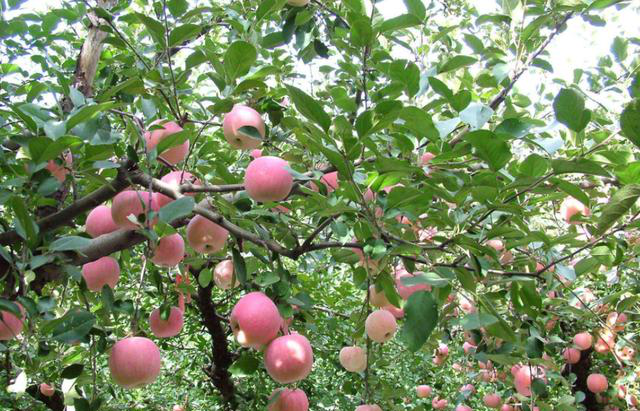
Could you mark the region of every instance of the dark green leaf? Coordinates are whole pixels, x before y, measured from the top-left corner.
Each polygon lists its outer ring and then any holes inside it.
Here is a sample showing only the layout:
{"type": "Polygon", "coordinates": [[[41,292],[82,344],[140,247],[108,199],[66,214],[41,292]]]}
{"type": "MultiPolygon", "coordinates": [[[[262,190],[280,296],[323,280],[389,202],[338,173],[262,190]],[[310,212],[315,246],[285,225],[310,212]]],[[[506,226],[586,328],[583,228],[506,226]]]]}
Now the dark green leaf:
{"type": "Polygon", "coordinates": [[[39,232],[39,228],[31,214],[29,213],[22,197],[17,196],[13,196],[7,203],[8,206],[12,208],[16,216],[15,227],[18,234],[30,244],[34,245],[37,241],[37,237],[39,232]]]}
{"type": "Polygon", "coordinates": [[[622,132],[622,134],[638,147],[640,147],[640,99],[636,99],[625,107],[620,118],[620,125],[622,132]]]}
{"type": "Polygon", "coordinates": [[[498,322],[498,319],[492,315],[484,313],[473,313],[467,315],[460,320],[460,322],[464,330],[468,331],[471,330],[483,328],[489,326],[498,322]]]}
{"type": "Polygon", "coordinates": [[[77,363],[67,366],[61,373],[61,377],[65,379],[73,379],[79,377],[82,373],[84,366],[85,365],[77,363]]]}
{"type": "Polygon", "coordinates": [[[22,314],[20,310],[18,305],[11,301],[7,300],[3,298],[0,298],[0,311],[10,312],[11,313],[17,317],[22,317],[22,314]]]}
{"type": "Polygon", "coordinates": [[[489,166],[492,170],[497,171],[504,167],[512,157],[509,145],[497,135],[489,131],[482,130],[471,132],[466,134],[465,139],[470,142],[475,149],[478,156],[482,159],[487,162],[489,166]]]}
{"type": "Polygon", "coordinates": [[[232,81],[247,74],[257,58],[257,51],[254,46],[247,42],[243,41],[236,41],[228,48],[224,56],[224,68],[228,78],[232,81]]]}
{"type": "Polygon", "coordinates": [[[175,28],[170,32],[169,39],[169,47],[173,47],[181,44],[195,37],[202,31],[202,27],[198,25],[194,24],[185,24],[175,28]]]}
{"type": "Polygon", "coordinates": [[[421,19],[413,14],[405,14],[384,21],[380,26],[379,32],[383,33],[403,29],[415,26],[421,24],[421,19]]]}
{"type": "Polygon", "coordinates": [[[584,109],[584,98],[574,90],[565,88],[561,90],[554,100],[553,107],[557,120],[568,127],[572,130],[578,132],[583,130],[591,119],[591,111],[584,109]]]}
{"type": "Polygon", "coordinates": [[[328,131],[331,125],[331,119],[318,102],[303,91],[291,85],[286,85],[290,96],[298,111],[308,119],[319,125],[325,132],[328,131]]]}
{"type": "Polygon", "coordinates": [[[598,233],[603,233],[625,214],[626,214],[635,203],[640,195],[640,184],[631,184],[623,187],[613,194],[609,201],[602,210],[597,229],[598,233]]]}
{"type": "Polygon", "coordinates": [[[243,256],[241,254],[234,246],[232,252],[234,271],[235,277],[238,282],[243,285],[247,283],[247,276],[246,263],[243,256]]]}
{"type": "Polygon", "coordinates": [[[89,105],[83,107],[71,115],[67,120],[66,124],[66,128],[67,132],[73,129],[74,127],[95,117],[98,113],[112,109],[118,105],[118,103],[110,102],[107,102],[99,104],[89,105]]]}
{"type": "Polygon", "coordinates": [[[552,167],[555,174],[565,174],[574,173],[596,175],[607,177],[611,175],[596,162],[591,160],[585,159],[570,160],[560,159],[551,160],[552,167]]]}
{"type": "Polygon", "coordinates": [[[236,377],[241,377],[251,375],[255,373],[260,365],[260,361],[250,352],[244,352],[229,368],[229,372],[236,377]]]}
{"type": "Polygon", "coordinates": [[[438,73],[442,73],[458,69],[462,67],[468,66],[473,64],[477,62],[477,60],[475,57],[463,55],[458,55],[453,57],[447,61],[439,68],[438,73]]]}
{"type": "Polygon", "coordinates": [[[190,215],[195,205],[195,201],[193,197],[189,196],[185,196],[177,200],[171,202],[160,209],[159,214],[159,218],[161,222],[169,223],[177,219],[190,215]]]}
{"type": "Polygon", "coordinates": [[[140,22],[144,24],[155,43],[161,48],[165,48],[165,28],[162,23],[144,14],[140,13],[135,13],[135,15],[140,22]]]}
{"type": "Polygon", "coordinates": [[[438,307],[431,293],[426,291],[420,291],[411,295],[404,307],[405,315],[405,323],[401,332],[401,336],[406,343],[408,348],[411,352],[415,352],[419,350],[428,339],[438,322],[438,307]]]}
{"type": "Polygon", "coordinates": [[[422,0],[403,0],[404,3],[409,13],[415,16],[420,20],[424,20],[426,16],[426,9],[424,4],[422,0]]]}
{"type": "Polygon", "coordinates": [[[89,332],[95,323],[97,318],[92,314],[86,311],[78,309],[74,309],[66,313],[65,315],[60,323],[54,328],[52,336],[54,340],[65,343],[76,343],[83,339],[89,332]]]}
{"type": "Polygon", "coordinates": [[[85,237],[75,236],[66,236],[58,239],[51,243],[49,247],[51,251],[72,251],[81,249],[86,247],[91,243],[91,239],[85,237]]]}

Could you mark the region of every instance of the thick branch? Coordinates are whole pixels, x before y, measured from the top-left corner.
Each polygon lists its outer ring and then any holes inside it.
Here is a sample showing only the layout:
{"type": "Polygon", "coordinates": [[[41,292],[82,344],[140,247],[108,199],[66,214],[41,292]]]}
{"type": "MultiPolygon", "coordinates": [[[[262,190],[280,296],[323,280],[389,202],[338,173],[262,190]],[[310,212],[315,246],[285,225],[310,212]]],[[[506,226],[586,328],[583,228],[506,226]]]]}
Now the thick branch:
{"type": "Polygon", "coordinates": [[[198,297],[196,300],[202,319],[204,325],[211,336],[212,356],[212,366],[208,373],[211,378],[214,385],[219,391],[226,404],[228,409],[234,410],[237,409],[237,403],[235,395],[235,388],[230,374],[228,370],[232,363],[233,359],[228,347],[226,331],[217,315],[215,307],[212,302],[212,285],[207,287],[198,286],[198,297]]]}
{"type": "MultiPolygon", "coordinates": [[[[97,70],[98,64],[103,47],[103,42],[108,34],[99,29],[102,20],[91,10],[87,15],[90,22],[89,29],[76,63],[72,85],[84,95],[88,97],[92,96],[93,92],[93,83],[97,70]]],[[[118,3],[117,0],[97,0],[98,6],[108,10],[118,3]]],[[[61,104],[65,112],[70,112],[73,107],[73,103],[69,97],[65,97],[61,104]]]]}
{"type": "MultiPolygon", "coordinates": [[[[110,185],[106,185],[79,200],[58,212],[41,219],[37,223],[41,234],[66,225],[79,215],[84,213],[108,200],[112,198],[118,193],[124,190],[129,184],[127,177],[128,169],[131,164],[127,161],[118,171],[117,177],[112,181],[110,185]]],[[[13,230],[0,234],[0,245],[4,245],[15,244],[24,240],[13,230]]]]}

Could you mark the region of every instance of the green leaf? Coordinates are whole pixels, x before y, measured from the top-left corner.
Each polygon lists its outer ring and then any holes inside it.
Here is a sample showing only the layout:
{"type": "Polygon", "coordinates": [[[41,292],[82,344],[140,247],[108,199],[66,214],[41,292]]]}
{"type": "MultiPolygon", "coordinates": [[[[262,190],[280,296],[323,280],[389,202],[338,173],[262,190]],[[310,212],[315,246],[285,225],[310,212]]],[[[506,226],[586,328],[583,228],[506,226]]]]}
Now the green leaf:
{"type": "Polygon", "coordinates": [[[36,245],[39,231],[39,228],[34,219],[28,211],[25,203],[22,197],[16,196],[12,196],[8,202],[7,200],[7,205],[12,208],[16,216],[15,227],[17,233],[31,245],[36,245]]]}
{"type": "Polygon", "coordinates": [[[211,282],[213,273],[211,269],[209,268],[208,268],[201,271],[198,276],[198,281],[199,285],[203,288],[206,288],[211,282]]]}
{"type": "Polygon", "coordinates": [[[590,201],[588,195],[584,193],[584,191],[578,186],[569,182],[557,178],[550,180],[553,183],[561,190],[568,194],[569,196],[573,197],[581,202],[586,205],[589,205],[590,201]]]}
{"type": "Polygon", "coordinates": [[[112,109],[118,105],[118,103],[112,102],[106,102],[104,103],[84,106],[74,113],[67,119],[66,123],[66,127],[67,133],[74,128],[74,127],[95,117],[98,113],[112,109]]]}
{"type": "Polygon", "coordinates": [[[477,62],[477,59],[471,56],[462,55],[458,55],[453,57],[447,61],[439,68],[438,73],[442,73],[455,70],[463,67],[471,65],[477,62]]]}
{"type": "Polygon", "coordinates": [[[331,125],[331,118],[317,101],[303,91],[295,87],[296,86],[286,85],[290,96],[297,109],[303,116],[319,125],[326,133],[331,125]]]}
{"type": "Polygon", "coordinates": [[[530,154],[520,165],[519,170],[521,174],[530,177],[540,177],[546,173],[549,167],[549,161],[543,157],[537,154],[530,154]]]}
{"type": "Polygon", "coordinates": [[[424,20],[426,16],[426,9],[424,4],[422,0],[403,0],[408,12],[416,17],[421,20],[424,20]]]}
{"type": "Polygon", "coordinates": [[[72,364],[63,369],[61,373],[61,377],[65,379],[73,379],[79,377],[82,373],[84,366],[83,364],[75,363],[77,364],[72,364]]]}
{"type": "Polygon", "coordinates": [[[200,25],[192,24],[185,24],[175,28],[170,32],[169,39],[169,47],[173,47],[179,45],[188,40],[198,35],[202,31],[202,27],[200,25]]]}
{"type": "Polygon", "coordinates": [[[621,133],[630,140],[634,144],[640,148],[640,99],[636,99],[626,106],[621,115],[620,120],[621,133]]]}
{"type": "Polygon", "coordinates": [[[598,222],[597,231],[599,234],[603,233],[625,214],[627,213],[636,202],[640,194],[640,184],[630,184],[623,187],[614,193],[607,204],[603,208],[598,222]]]}
{"type": "Polygon", "coordinates": [[[273,10],[275,5],[276,5],[276,0],[263,0],[258,7],[257,11],[256,12],[255,22],[257,23],[269,13],[273,10]]]}
{"type": "Polygon", "coordinates": [[[180,218],[185,217],[191,214],[195,205],[195,201],[193,197],[189,196],[185,196],[171,202],[163,207],[159,211],[159,218],[161,222],[169,223],[175,220],[180,218]]]}
{"type": "Polygon", "coordinates": [[[160,155],[170,148],[183,144],[187,140],[188,140],[191,134],[189,130],[184,130],[174,133],[162,139],[155,148],[157,153],[160,155]]]}
{"type": "Polygon", "coordinates": [[[472,130],[476,130],[482,128],[492,116],[494,112],[490,107],[483,104],[474,102],[468,105],[465,109],[460,112],[460,120],[470,125],[472,130]]]}
{"type": "Polygon", "coordinates": [[[555,174],[566,174],[573,173],[597,175],[609,178],[610,174],[596,162],[591,160],[585,159],[570,160],[562,159],[555,159],[551,161],[552,168],[555,174]]]}
{"type": "Polygon", "coordinates": [[[438,322],[438,308],[435,300],[430,292],[424,291],[420,291],[411,295],[404,307],[405,315],[405,323],[401,332],[401,336],[406,343],[408,348],[412,352],[416,352],[424,345],[435,328],[438,322]]]}
{"type": "Polygon", "coordinates": [[[498,318],[497,318],[492,315],[484,313],[473,313],[467,315],[460,320],[460,322],[464,330],[468,331],[471,330],[483,328],[494,324],[498,322],[498,318]]]}
{"type": "Polygon", "coordinates": [[[22,314],[20,310],[18,305],[11,301],[3,298],[0,298],[0,311],[8,312],[11,313],[17,317],[22,317],[22,314]]]}
{"type": "Polygon", "coordinates": [[[384,21],[380,26],[379,31],[383,33],[411,27],[421,24],[421,19],[412,14],[405,14],[384,21]]]}
{"type": "Polygon", "coordinates": [[[583,130],[587,125],[591,118],[591,111],[584,109],[584,98],[574,90],[563,88],[554,99],[553,106],[556,117],[559,122],[565,125],[572,130],[578,132],[583,130]]]}
{"type": "Polygon", "coordinates": [[[167,2],[167,6],[169,10],[174,17],[178,17],[185,13],[188,10],[189,6],[187,0],[168,0],[167,2]]]}
{"type": "Polygon", "coordinates": [[[54,328],[52,336],[54,340],[65,343],[76,343],[83,339],[89,332],[95,323],[97,318],[92,314],[84,310],[77,309],[73,309],[63,316],[59,324],[54,328]]]}
{"type": "Polygon", "coordinates": [[[37,133],[38,127],[37,123],[19,107],[15,105],[8,105],[15,114],[24,122],[28,129],[34,133],[37,133]]]}
{"type": "Polygon", "coordinates": [[[136,13],[134,14],[141,23],[144,24],[155,43],[161,48],[165,48],[165,28],[162,23],[144,14],[140,13],[136,13]]]}
{"type": "Polygon", "coordinates": [[[371,44],[373,37],[373,30],[371,26],[369,18],[362,16],[355,20],[351,23],[350,34],[351,43],[355,46],[359,47],[363,47],[371,44]]]}
{"type": "Polygon", "coordinates": [[[478,156],[482,159],[487,162],[489,166],[492,170],[497,171],[503,168],[508,163],[512,156],[509,145],[505,141],[495,134],[486,130],[478,130],[466,134],[465,139],[470,142],[475,149],[478,156]]]}
{"type": "Polygon", "coordinates": [[[243,126],[238,129],[239,132],[254,139],[258,140],[262,140],[263,138],[259,131],[254,127],[250,126],[243,126]]]}
{"type": "Polygon", "coordinates": [[[85,237],[75,236],[66,236],[58,239],[51,243],[49,247],[50,251],[68,251],[79,250],[84,248],[91,244],[91,239],[85,237]]]}
{"type": "Polygon", "coordinates": [[[232,254],[234,270],[234,274],[236,279],[239,283],[243,285],[247,283],[247,276],[246,263],[243,256],[241,254],[234,246],[232,249],[232,254]]]}
{"type": "Polygon", "coordinates": [[[229,371],[233,376],[238,377],[248,376],[254,374],[257,370],[260,364],[260,362],[251,352],[245,352],[229,367],[229,371]]]}
{"type": "Polygon", "coordinates": [[[247,74],[257,59],[257,51],[254,46],[247,42],[243,41],[236,41],[228,48],[224,56],[224,68],[228,78],[232,81],[247,74]]]}

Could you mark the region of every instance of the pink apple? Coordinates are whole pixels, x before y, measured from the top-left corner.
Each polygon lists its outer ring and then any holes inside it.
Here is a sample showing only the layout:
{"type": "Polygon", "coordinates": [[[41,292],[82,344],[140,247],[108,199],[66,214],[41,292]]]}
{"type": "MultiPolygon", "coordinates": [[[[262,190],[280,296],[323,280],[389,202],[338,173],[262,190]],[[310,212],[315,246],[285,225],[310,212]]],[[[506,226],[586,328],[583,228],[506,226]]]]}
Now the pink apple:
{"type": "Polygon", "coordinates": [[[455,411],[472,411],[472,409],[468,406],[461,404],[460,404],[456,406],[455,411]]]}
{"type": "Polygon", "coordinates": [[[369,288],[369,301],[372,306],[380,308],[390,304],[388,300],[385,295],[383,290],[377,291],[375,285],[371,285],[369,288]]]}
{"type": "Polygon", "coordinates": [[[293,177],[287,169],[288,162],[277,157],[269,156],[262,156],[252,161],[246,169],[244,180],[244,185],[248,195],[254,200],[259,202],[278,201],[284,200],[289,194],[293,186],[293,177]]]}
{"type": "Polygon", "coordinates": [[[231,312],[230,321],[232,330],[239,344],[246,347],[250,347],[258,349],[264,346],[273,340],[277,335],[282,323],[282,319],[276,306],[271,299],[261,292],[252,292],[242,297],[236,304],[231,312]]]}
{"type": "Polygon", "coordinates": [[[493,394],[488,394],[484,396],[483,401],[486,406],[490,408],[500,408],[501,404],[501,399],[500,395],[496,393],[491,393],[493,394]]]}
{"type": "MultiPolygon", "coordinates": [[[[173,121],[163,122],[159,120],[154,122],[150,125],[160,125],[164,128],[154,130],[150,132],[145,132],[144,136],[147,147],[147,150],[151,150],[157,146],[161,141],[174,134],[183,131],[182,127],[173,121]]],[[[174,165],[184,160],[188,153],[190,144],[188,139],[185,142],[179,145],[171,147],[162,153],[158,153],[158,157],[170,164],[174,165]]]]}
{"type": "Polygon", "coordinates": [[[563,356],[568,364],[575,364],[579,362],[580,360],[581,355],[580,351],[574,348],[566,348],[563,352],[563,356]]]}
{"type": "Polygon", "coordinates": [[[490,247],[494,249],[499,252],[503,250],[504,248],[504,244],[502,240],[498,239],[490,239],[492,240],[487,240],[485,244],[490,247]]]}
{"type": "Polygon", "coordinates": [[[149,325],[153,334],[159,338],[169,338],[178,335],[182,329],[184,322],[184,311],[177,307],[171,307],[169,316],[167,320],[162,320],[159,307],[153,310],[149,318],[149,325]]]}
{"type": "Polygon", "coordinates": [[[23,316],[20,318],[7,311],[0,311],[0,341],[7,341],[12,339],[18,336],[22,331],[25,319],[26,319],[26,313],[22,305],[18,302],[14,302],[18,307],[23,316]]]}
{"type": "Polygon", "coordinates": [[[394,306],[390,304],[383,306],[382,309],[387,311],[391,313],[396,319],[400,319],[404,317],[404,310],[400,308],[394,306]]]}
{"type": "Polygon", "coordinates": [[[428,385],[418,385],[416,388],[416,393],[419,399],[420,398],[424,398],[429,397],[432,393],[432,388],[428,385]]]}
{"type": "Polygon", "coordinates": [[[273,391],[270,397],[270,404],[268,407],[268,411],[308,411],[309,405],[308,399],[304,391],[300,389],[293,389],[285,388],[283,389],[277,389],[273,391]],[[275,395],[279,395],[275,401],[271,402],[271,400],[275,395]]]}
{"type": "MultiPolygon", "coordinates": [[[[136,229],[140,227],[129,219],[130,216],[134,216],[141,225],[147,226],[147,215],[149,211],[158,211],[159,207],[156,196],[146,191],[142,191],[126,190],[116,195],[112,201],[111,213],[113,220],[118,227],[126,229],[136,229]]],[[[155,220],[149,225],[155,225],[155,220]]]]}
{"type": "Polygon", "coordinates": [[[562,217],[567,223],[572,224],[580,224],[576,221],[572,221],[573,217],[577,215],[580,215],[584,217],[589,217],[591,213],[590,209],[584,205],[584,204],[572,197],[569,197],[562,202],[560,209],[560,213],[562,217]]]}
{"type": "Polygon", "coordinates": [[[288,384],[305,379],[311,372],[313,365],[313,350],[307,338],[297,333],[293,333],[274,339],[268,346],[264,355],[264,361],[265,367],[269,375],[277,382],[281,384],[288,384]]]}
{"type": "Polygon", "coordinates": [[[128,337],[119,341],[112,347],[109,362],[109,366],[112,378],[119,385],[125,388],[137,388],[154,382],[161,370],[161,357],[159,349],[153,341],[143,337],[128,337]]]}
{"type": "Polygon", "coordinates": [[[99,292],[106,285],[113,289],[114,289],[120,277],[120,267],[118,262],[114,257],[106,256],[92,262],[84,264],[82,268],[82,275],[90,291],[99,292]]]}
{"type": "Polygon", "coordinates": [[[228,231],[219,225],[200,215],[197,215],[192,218],[187,227],[187,240],[190,246],[197,252],[203,254],[215,253],[223,249],[229,235],[228,231]]]}
{"type": "Polygon", "coordinates": [[[265,124],[260,114],[252,108],[241,104],[235,104],[230,112],[225,115],[223,119],[223,129],[224,137],[231,146],[237,149],[249,150],[258,148],[261,144],[265,136],[266,132],[265,124]],[[244,133],[240,129],[243,127],[252,127],[257,130],[262,139],[257,139],[249,135],[244,133]]]}
{"type": "Polygon", "coordinates": [[[595,374],[590,374],[587,378],[587,386],[590,391],[597,394],[606,391],[608,387],[608,382],[606,377],[602,374],[593,373],[595,374]]]}
{"type": "Polygon", "coordinates": [[[44,383],[41,383],[39,386],[40,393],[44,396],[48,397],[52,397],[55,393],[55,386],[44,383]]]}
{"type": "Polygon", "coordinates": [[[343,347],[339,354],[339,359],[340,363],[347,371],[352,372],[361,372],[365,370],[367,366],[367,355],[365,350],[360,347],[356,346],[352,346],[348,347],[343,347]]]}
{"type": "Polygon", "coordinates": [[[185,253],[185,248],[184,241],[181,235],[176,233],[164,237],[160,239],[152,257],[152,260],[154,264],[167,267],[173,267],[179,264],[184,259],[185,253]]]}
{"type": "Polygon", "coordinates": [[[581,350],[585,350],[589,349],[592,345],[593,344],[593,340],[592,335],[586,332],[585,332],[580,333],[575,335],[573,340],[574,344],[575,345],[581,350]]]}
{"type": "Polygon", "coordinates": [[[434,154],[430,152],[426,152],[421,156],[419,164],[422,168],[423,167],[429,164],[432,159],[435,158],[435,154],[434,154]]]}
{"type": "Polygon", "coordinates": [[[232,260],[224,260],[217,264],[214,270],[214,282],[220,289],[225,290],[231,289],[236,287],[240,284],[234,276],[234,266],[232,260]]]}
{"type": "Polygon", "coordinates": [[[397,323],[395,317],[389,312],[385,310],[377,310],[370,313],[365,322],[365,329],[366,333],[371,340],[379,343],[383,343],[391,339],[394,335],[397,329],[397,323]]]}
{"type": "Polygon", "coordinates": [[[93,238],[116,231],[119,228],[113,220],[110,207],[101,205],[93,209],[88,215],[85,224],[85,231],[93,238]]]}
{"type": "Polygon", "coordinates": [[[397,267],[394,271],[396,288],[399,294],[403,300],[407,300],[413,294],[419,291],[426,290],[428,291],[432,288],[427,284],[420,284],[409,286],[404,285],[402,278],[410,278],[415,277],[407,271],[401,267],[397,267]]]}
{"type": "Polygon", "coordinates": [[[355,411],[382,411],[381,407],[377,405],[373,404],[365,404],[356,407],[355,411]]]}

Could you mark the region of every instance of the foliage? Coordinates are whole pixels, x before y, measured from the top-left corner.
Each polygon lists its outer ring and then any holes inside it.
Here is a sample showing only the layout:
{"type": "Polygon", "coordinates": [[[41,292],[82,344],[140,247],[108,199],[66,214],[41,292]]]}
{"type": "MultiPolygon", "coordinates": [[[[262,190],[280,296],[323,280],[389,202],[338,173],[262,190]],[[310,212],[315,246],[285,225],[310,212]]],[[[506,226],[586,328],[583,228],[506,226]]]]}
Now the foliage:
{"type": "MultiPolygon", "coordinates": [[[[403,0],[399,16],[387,17],[367,0],[315,0],[302,8],[288,5],[286,0],[195,1],[179,0],[112,0],[64,2],[43,13],[28,12],[23,0],[3,0],[2,7],[0,83],[0,225],[1,311],[18,314],[16,300],[26,309],[26,327],[20,337],[0,342],[5,389],[0,395],[2,409],[63,409],[36,392],[40,382],[55,383],[66,404],[78,410],[170,409],[175,404],[188,404],[188,409],[265,409],[275,385],[262,367],[262,353],[241,347],[233,340],[227,317],[243,293],[260,289],[275,301],[283,317],[295,317],[290,328],[309,337],[316,357],[311,376],[297,385],[308,394],[312,409],[350,410],[362,403],[377,403],[385,410],[426,410],[432,402],[415,398],[415,385],[428,384],[453,407],[462,403],[481,409],[483,394],[497,392],[527,410],[535,404],[541,411],[603,408],[585,388],[583,372],[601,372],[609,377],[609,404],[622,408],[639,394],[637,361],[620,354],[637,348],[639,269],[640,106],[639,38],[616,37],[596,67],[576,67],[572,83],[555,78],[547,48],[575,19],[610,28],[603,16],[640,12],[632,0],[499,0],[500,13],[480,15],[470,1],[403,0]],[[261,152],[286,159],[297,184],[286,201],[262,204],[250,200],[242,186],[250,152],[232,149],[223,136],[222,118],[237,103],[256,108],[268,124],[261,152]],[[174,196],[176,191],[155,181],[172,170],[188,170],[206,184],[194,197],[183,197],[142,219],[142,229],[90,238],[84,228],[87,211],[130,186],[174,196]],[[163,370],[156,383],[137,390],[120,389],[111,381],[107,362],[112,344],[132,333],[155,339],[163,355],[163,370]],[[187,258],[177,267],[165,268],[149,261],[160,237],[184,232],[188,219],[202,214],[231,232],[224,250],[206,256],[187,248],[187,258]],[[562,353],[577,332],[613,329],[610,312],[627,315],[611,353],[584,352],[591,364],[565,368],[562,353]],[[386,344],[371,343],[364,331],[371,285],[395,306],[406,308],[397,336],[386,344]],[[184,327],[178,337],[157,340],[150,332],[147,317],[158,306],[164,319],[177,300],[176,277],[192,279],[177,286],[178,292],[188,294],[184,327]],[[116,258],[122,271],[118,286],[91,293],[81,275],[81,265],[108,254],[116,258]],[[546,366],[547,384],[535,381],[531,399],[516,392],[509,369],[520,363],[546,366]],[[355,344],[368,347],[369,368],[362,374],[346,373],[337,360],[340,348],[355,344]],[[174,120],[185,129],[150,150],[145,143],[145,131],[159,130],[156,120],[174,120]],[[213,285],[214,266],[231,258],[240,287],[225,291],[213,285]],[[157,155],[188,140],[191,148],[185,162],[171,166],[157,155]],[[573,198],[591,211],[567,218],[567,198],[573,198]],[[443,365],[434,364],[434,352],[444,342],[451,350],[443,365]],[[535,96],[518,91],[523,77],[535,82],[535,96]],[[338,188],[322,184],[322,175],[338,171],[338,188]],[[397,293],[403,286],[422,288],[405,301],[397,293]],[[487,379],[477,363],[491,361],[496,367],[487,379]],[[475,381],[477,394],[460,392],[460,386],[475,381]],[[61,181],[49,172],[54,167],[66,169],[61,181]],[[491,239],[503,241],[504,250],[487,245],[491,239]],[[435,154],[427,164],[421,161],[425,153],[435,154]],[[476,347],[465,354],[463,341],[476,347]],[[402,269],[414,274],[399,280],[402,269]]],[[[245,136],[261,137],[255,127],[242,127],[245,136]]]]}

